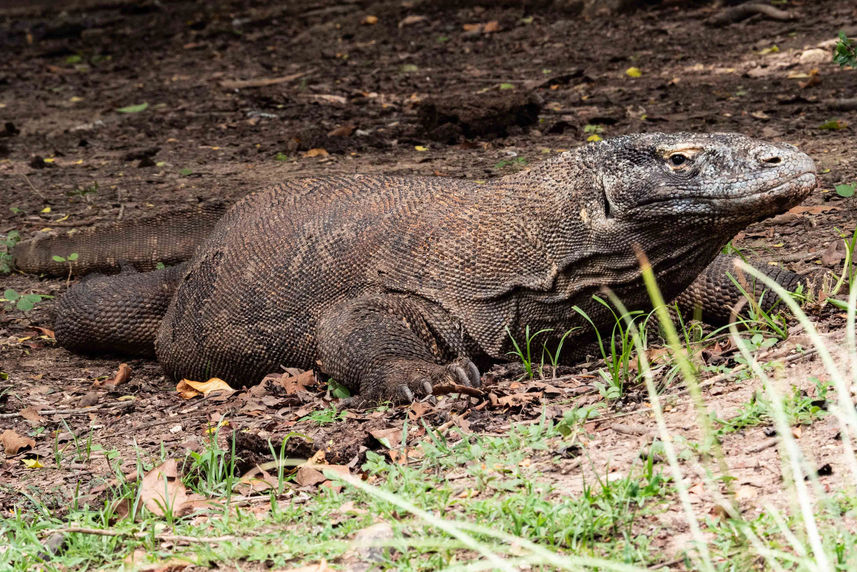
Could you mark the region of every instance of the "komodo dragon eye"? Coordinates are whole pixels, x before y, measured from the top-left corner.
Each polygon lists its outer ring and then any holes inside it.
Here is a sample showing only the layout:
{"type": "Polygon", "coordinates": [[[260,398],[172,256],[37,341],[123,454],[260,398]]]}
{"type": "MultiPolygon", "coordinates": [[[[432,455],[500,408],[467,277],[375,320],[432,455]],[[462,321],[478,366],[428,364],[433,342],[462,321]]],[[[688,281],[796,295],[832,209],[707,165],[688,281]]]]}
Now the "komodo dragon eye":
{"type": "Polygon", "coordinates": [[[671,166],[675,167],[679,167],[683,165],[688,161],[688,157],[683,154],[679,153],[675,153],[670,155],[668,159],[671,166]]]}

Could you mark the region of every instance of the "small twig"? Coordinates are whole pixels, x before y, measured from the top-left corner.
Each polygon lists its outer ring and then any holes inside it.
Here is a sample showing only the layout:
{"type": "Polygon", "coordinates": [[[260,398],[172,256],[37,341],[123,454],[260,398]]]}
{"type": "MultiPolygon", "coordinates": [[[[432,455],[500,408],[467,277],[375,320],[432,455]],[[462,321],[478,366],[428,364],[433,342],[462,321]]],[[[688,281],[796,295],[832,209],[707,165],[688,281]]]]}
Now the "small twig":
{"type": "MultiPolygon", "coordinates": [[[[111,412],[114,410],[118,410],[128,408],[134,405],[134,402],[127,402],[116,405],[100,406],[96,406],[74,409],[46,409],[36,411],[40,415],[55,415],[59,414],[74,415],[83,415],[98,411],[111,412]]],[[[6,413],[0,414],[0,418],[8,418],[19,417],[21,413],[6,413]]]]}
{"type": "Polygon", "coordinates": [[[45,195],[40,192],[32,183],[30,180],[27,175],[22,175],[25,180],[30,187],[32,191],[44,200],[46,199],[45,195]]]}
{"type": "Polygon", "coordinates": [[[436,396],[444,395],[453,393],[457,393],[479,398],[485,398],[485,392],[480,389],[453,383],[454,384],[447,384],[434,386],[432,389],[432,394],[436,396]]]}
{"type": "Polygon", "coordinates": [[[247,88],[264,87],[292,81],[306,75],[311,72],[305,71],[284,76],[271,78],[257,78],[245,80],[221,80],[220,86],[227,89],[240,89],[247,88]]]}
{"type": "Polygon", "coordinates": [[[844,99],[834,100],[828,103],[828,106],[833,109],[841,111],[853,111],[857,110],[857,98],[846,98],[844,99]]]}
{"type": "MultiPolygon", "coordinates": [[[[131,537],[139,539],[151,538],[151,534],[147,532],[140,532],[120,531],[100,529],[84,527],[66,527],[68,528],[55,529],[43,531],[44,534],[69,534],[76,533],[115,537],[131,537]]],[[[244,534],[240,537],[234,536],[204,537],[196,537],[183,535],[163,534],[155,534],[154,538],[167,542],[209,543],[232,542],[251,535],[244,534]]]]}
{"type": "Polygon", "coordinates": [[[759,260],[765,262],[773,261],[780,262],[801,262],[821,257],[823,253],[821,252],[798,252],[800,253],[795,253],[783,255],[778,255],[760,258],[759,260]]]}
{"type": "Polygon", "coordinates": [[[752,448],[747,450],[747,453],[752,454],[758,453],[771,447],[775,446],[779,442],[778,438],[771,438],[764,441],[760,444],[752,448]]]}

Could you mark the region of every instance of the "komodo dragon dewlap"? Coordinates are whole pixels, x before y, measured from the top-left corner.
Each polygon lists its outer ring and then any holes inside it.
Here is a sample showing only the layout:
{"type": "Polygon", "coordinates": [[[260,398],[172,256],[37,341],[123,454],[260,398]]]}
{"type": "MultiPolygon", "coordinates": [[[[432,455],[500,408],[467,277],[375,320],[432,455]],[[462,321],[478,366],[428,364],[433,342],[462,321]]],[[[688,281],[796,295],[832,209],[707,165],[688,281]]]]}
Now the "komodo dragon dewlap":
{"type": "MultiPolygon", "coordinates": [[[[700,276],[687,295],[713,306],[734,293],[724,273],[730,261],[718,255],[723,245],[748,224],[782,212],[801,202],[817,184],[813,160],[790,145],[773,144],[734,134],[651,134],[621,137],[580,147],[519,173],[482,184],[446,178],[364,176],[307,178],[284,182],[239,200],[213,227],[203,240],[186,263],[153,273],[95,277],[73,287],[56,303],[56,333],[59,344],[79,350],[154,353],[170,377],[200,379],[217,376],[236,386],[254,383],[282,366],[317,367],[369,400],[408,399],[430,392],[437,383],[479,384],[478,368],[509,357],[512,336],[520,340],[525,331],[548,329],[558,338],[571,329],[561,359],[567,361],[594,333],[573,306],[581,308],[598,327],[612,326],[613,314],[591,298],[604,286],[612,288],[630,309],[646,309],[649,299],[642,282],[635,249],[646,252],[665,296],[674,299],[700,276]]],[[[130,251],[143,252],[164,226],[150,221],[134,228],[122,242],[130,251]]],[[[40,253],[50,252],[50,240],[34,245],[21,244],[14,255],[23,269],[40,253]]],[[[83,253],[98,234],[80,234],[73,250],[83,253]]],[[[788,285],[796,275],[780,272],[775,278],[788,285]]]]}

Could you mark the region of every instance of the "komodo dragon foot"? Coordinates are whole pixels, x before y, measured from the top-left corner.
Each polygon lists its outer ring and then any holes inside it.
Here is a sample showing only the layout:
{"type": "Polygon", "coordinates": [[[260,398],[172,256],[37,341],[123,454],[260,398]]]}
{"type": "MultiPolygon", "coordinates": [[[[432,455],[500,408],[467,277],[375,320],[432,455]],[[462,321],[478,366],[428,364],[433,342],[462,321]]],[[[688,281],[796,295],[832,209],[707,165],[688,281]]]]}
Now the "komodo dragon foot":
{"type": "Polygon", "coordinates": [[[347,302],[331,310],[319,321],[317,333],[319,364],[323,371],[344,383],[367,402],[389,400],[408,403],[419,397],[432,394],[434,386],[454,384],[478,388],[481,383],[479,369],[469,358],[461,355],[462,340],[450,336],[448,327],[439,331],[431,321],[431,312],[425,312],[422,303],[402,295],[364,297],[347,302]]]}

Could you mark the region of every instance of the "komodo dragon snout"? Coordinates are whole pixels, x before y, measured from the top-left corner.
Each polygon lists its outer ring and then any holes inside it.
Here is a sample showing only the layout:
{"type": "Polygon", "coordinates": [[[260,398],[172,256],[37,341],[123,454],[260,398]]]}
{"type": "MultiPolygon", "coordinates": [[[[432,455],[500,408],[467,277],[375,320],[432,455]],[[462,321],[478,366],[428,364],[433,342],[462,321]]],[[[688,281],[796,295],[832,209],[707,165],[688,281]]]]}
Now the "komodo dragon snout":
{"type": "MultiPolygon", "coordinates": [[[[634,248],[642,248],[649,257],[666,298],[676,297],[697,278],[698,290],[715,293],[705,303],[717,308],[738,297],[725,274],[721,248],[745,225],[788,209],[802,200],[816,185],[813,160],[788,145],[776,145],[733,134],[651,134],[626,136],[580,147],[516,174],[482,183],[436,177],[332,176],[289,181],[243,198],[220,218],[186,263],[151,273],[102,277],[74,286],[56,304],[58,342],[71,348],[154,352],[168,376],[204,380],[215,375],[237,386],[254,383],[282,366],[318,368],[369,400],[406,400],[432,392],[438,383],[479,384],[478,366],[510,358],[511,338],[522,340],[526,331],[547,330],[542,340],[553,348],[567,331],[561,360],[569,361],[594,332],[577,310],[583,310],[597,328],[612,326],[613,313],[591,298],[605,285],[613,289],[631,310],[649,306],[634,248]]],[[[170,222],[149,223],[132,228],[127,245],[138,254],[165,244],[160,230],[170,222]]],[[[97,233],[81,233],[84,242],[63,245],[81,252],[97,241],[97,233]]],[[[50,250],[50,241],[20,249],[22,253],[50,250]]],[[[794,273],[777,273],[780,282],[793,285],[794,273]]]]}

